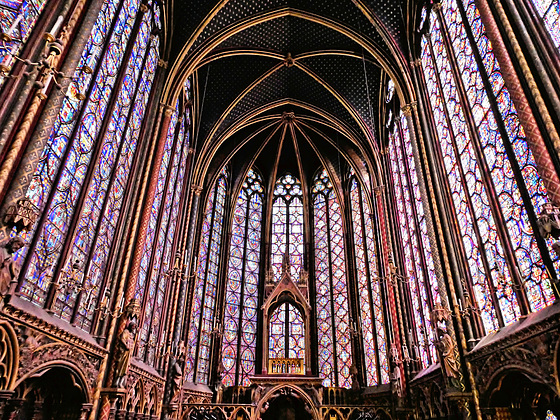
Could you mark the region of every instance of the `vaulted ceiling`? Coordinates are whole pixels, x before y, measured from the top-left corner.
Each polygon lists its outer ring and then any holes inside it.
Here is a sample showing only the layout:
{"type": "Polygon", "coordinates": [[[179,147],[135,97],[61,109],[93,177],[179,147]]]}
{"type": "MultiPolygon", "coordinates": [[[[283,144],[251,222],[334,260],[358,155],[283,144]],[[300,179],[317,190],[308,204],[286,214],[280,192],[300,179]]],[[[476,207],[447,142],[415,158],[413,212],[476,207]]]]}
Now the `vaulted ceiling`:
{"type": "Polygon", "coordinates": [[[390,77],[395,81],[399,95],[406,101],[410,58],[409,48],[422,1],[403,0],[250,0],[194,1],[176,0],[167,4],[166,11],[169,28],[165,44],[171,73],[163,92],[168,103],[173,103],[186,77],[192,77],[195,107],[193,115],[199,182],[209,181],[226,161],[242,175],[254,162],[266,177],[289,171],[309,180],[319,167],[325,166],[334,178],[341,165],[350,165],[369,183],[375,183],[379,162],[379,130],[383,130],[380,116],[384,114],[386,85],[390,77]]]}

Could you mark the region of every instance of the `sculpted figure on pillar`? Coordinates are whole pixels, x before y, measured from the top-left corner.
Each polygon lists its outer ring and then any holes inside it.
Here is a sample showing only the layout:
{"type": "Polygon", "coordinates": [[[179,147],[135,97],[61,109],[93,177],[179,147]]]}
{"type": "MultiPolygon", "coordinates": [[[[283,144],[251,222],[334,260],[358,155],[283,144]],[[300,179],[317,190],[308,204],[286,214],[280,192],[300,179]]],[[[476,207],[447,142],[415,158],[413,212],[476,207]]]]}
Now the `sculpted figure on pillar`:
{"type": "Polygon", "coordinates": [[[8,293],[11,283],[16,280],[19,274],[19,267],[13,259],[13,254],[23,247],[25,243],[22,238],[16,236],[0,247],[0,295],[3,297],[8,293]]]}
{"type": "Polygon", "coordinates": [[[117,388],[123,388],[125,385],[131,359],[131,353],[133,348],[136,331],[136,322],[133,320],[128,322],[126,327],[119,337],[115,349],[115,366],[113,386],[117,388]]]}

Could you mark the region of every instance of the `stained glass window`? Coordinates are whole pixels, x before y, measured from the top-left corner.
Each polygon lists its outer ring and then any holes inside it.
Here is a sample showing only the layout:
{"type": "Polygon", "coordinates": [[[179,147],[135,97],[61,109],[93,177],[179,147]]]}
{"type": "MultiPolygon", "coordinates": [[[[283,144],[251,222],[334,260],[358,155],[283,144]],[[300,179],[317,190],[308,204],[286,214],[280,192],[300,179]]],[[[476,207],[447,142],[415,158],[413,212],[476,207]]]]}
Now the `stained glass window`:
{"type": "Polygon", "coordinates": [[[367,202],[362,195],[362,190],[357,179],[353,177],[350,184],[350,199],[353,230],[354,247],[360,307],[361,331],[362,329],[366,377],[367,385],[371,386],[389,383],[389,368],[387,356],[387,344],[380,282],[377,261],[375,238],[375,233],[372,218],[372,213],[367,202]]]}
{"type": "Polygon", "coordinates": [[[135,297],[140,302],[143,309],[140,325],[137,347],[137,357],[142,358],[150,365],[154,365],[155,359],[155,351],[159,348],[162,341],[160,325],[164,300],[167,291],[168,279],[173,264],[172,251],[180,200],[181,200],[186,161],[188,155],[190,132],[190,110],[184,106],[185,101],[178,100],[175,111],[172,115],[167,137],[155,195],[142,259],[137,284],[135,297]]]}
{"type": "Polygon", "coordinates": [[[560,48],[560,5],[558,0],[531,0],[538,14],[542,19],[544,23],[544,27],[547,29],[556,48],[560,48]]]}
{"type": "Polygon", "coordinates": [[[235,208],[229,254],[224,323],[224,333],[222,345],[222,361],[224,368],[223,384],[227,386],[232,386],[236,385],[249,386],[249,376],[255,374],[255,353],[257,330],[258,286],[261,237],[261,225],[264,190],[261,177],[255,171],[250,170],[240,191],[235,208]]]}
{"type": "Polygon", "coordinates": [[[350,368],[352,361],[352,355],[345,256],[344,251],[344,237],[342,215],[341,209],[332,184],[326,171],[322,170],[316,177],[312,189],[313,197],[315,252],[316,297],[318,334],[319,366],[320,375],[324,377],[323,386],[351,387],[350,368]]]}
{"type": "Polygon", "coordinates": [[[305,360],[305,326],[302,314],[295,306],[289,303],[283,303],[274,310],[269,321],[269,358],[283,358],[300,359],[305,360]]]}
{"type": "Polygon", "coordinates": [[[130,171],[158,60],[159,41],[157,36],[152,36],[153,25],[159,22],[158,6],[152,5],[144,12],[139,12],[139,0],[119,2],[105,1],[81,58],[81,65],[87,64],[94,70],[91,75],[79,72],[71,84],[26,195],[29,200],[41,210],[43,215],[30,232],[23,234],[31,245],[18,252],[17,259],[23,262],[20,295],[38,305],[45,305],[48,292],[54,287],[54,300],[52,307],[55,314],[90,331],[97,302],[102,292],[104,272],[124,197],[130,171]],[[89,93],[86,100],[79,102],[72,93],[77,90],[89,93]],[[132,35],[132,28],[136,19],[140,19],[137,32],[132,35]],[[128,48],[131,52],[128,61],[122,62],[128,48]],[[127,82],[115,85],[119,78],[127,82]]]}
{"type": "Polygon", "coordinates": [[[522,312],[520,299],[527,299],[529,310],[535,311],[552,303],[553,295],[544,259],[549,261],[548,268],[554,271],[548,251],[539,246],[533,233],[536,226],[534,214],[539,212],[546,201],[546,190],[537,174],[533,156],[526,143],[524,132],[502,77],[477,9],[473,0],[444,0],[440,12],[432,12],[430,36],[422,40],[422,60],[425,79],[432,108],[444,164],[453,198],[454,208],[463,240],[463,248],[470,271],[470,279],[485,331],[491,332],[518,319],[522,312]],[[465,93],[469,107],[462,107],[461,90],[465,93]],[[450,60],[456,60],[459,71],[455,74],[450,60]],[[449,36],[451,48],[447,48],[444,39],[449,36]],[[505,232],[498,227],[505,226],[505,232]]]}
{"type": "Polygon", "coordinates": [[[277,180],[274,192],[274,198],[272,210],[272,234],[271,247],[272,269],[275,280],[279,280],[282,272],[282,261],[287,249],[289,253],[291,269],[290,273],[293,280],[296,281],[299,279],[303,260],[303,205],[301,184],[299,180],[290,174],[287,174],[277,180]]]}
{"type": "Polygon", "coordinates": [[[48,0],[0,0],[0,32],[10,37],[11,40],[5,43],[5,49],[0,45],[0,63],[3,72],[0,75],[0,88],[2,85],[6,76],[10,71],[14,63],[12,56],[18,56],[26,42],[42,11],[48,0]]]}
{"type": "Polygon", "coordinates": [[[206,204],[205,215],[203,220],[197,266],[195,276],[195,286],[191,311],[187,346],[186,379],[191,382],[208,383],[210,354],[211,334],[215,327],[214,323],[219,261],[222,237],[223,221],[225,213],[227,182],[227,175],[225,167],[221,173],[211,191],[206,204]]]}
{"type": "Polygon", "coordinates": [[[424,210],[420,194],[417,174],[412,153],[412,148],[406,118],[402,114],[396,122],[393,131],[390,135],[389,152],[399,229],[401,234],[402,247],[406,272],[406,281],[410,289],[416,334],[419,345],[419,354],[423,368],[437,361],[434,343],[437,339],[431,320],[430,312],[435,303],[440,303],[436,274],[427,229],[424,210]]]}

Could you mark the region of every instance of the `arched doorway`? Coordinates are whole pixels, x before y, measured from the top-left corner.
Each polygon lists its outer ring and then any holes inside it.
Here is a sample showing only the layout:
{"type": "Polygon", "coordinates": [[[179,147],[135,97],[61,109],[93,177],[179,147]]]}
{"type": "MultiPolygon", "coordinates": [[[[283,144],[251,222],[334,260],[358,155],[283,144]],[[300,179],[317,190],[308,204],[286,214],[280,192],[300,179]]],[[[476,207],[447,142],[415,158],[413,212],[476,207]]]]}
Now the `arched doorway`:
{"type": "Polygon", "coordinates": [[[268,408],[261,417],[262,420],[312,420],[313,418],[306,408],[306,402],[294,395],[279,395],[268,403],[268,408]]]}
{"type": "Polygon", "coordinates": [[[546,419],[549,412],[557,416],[560,416],[560,400],[550,387],[542,383],[534,381],[520,371],[509,371],[494,381],[495,385],[490,387],[491,391],[488,397],[488,404],[490,408],[501,416],[500,418],[516,420],[527,420],[546,419]]]}
{"type": "Polygon", "coordinates": [[[21,383],[15,390],[15,400],[20,402],[19,406],[15,411],[15,418],[19,420],[38,418],[45,420],[78,420],[81,415],[83,405],[86,401],[86,394],[84,385],[78,376],[66,367],[56,366],[32,375],[21,383]]]}

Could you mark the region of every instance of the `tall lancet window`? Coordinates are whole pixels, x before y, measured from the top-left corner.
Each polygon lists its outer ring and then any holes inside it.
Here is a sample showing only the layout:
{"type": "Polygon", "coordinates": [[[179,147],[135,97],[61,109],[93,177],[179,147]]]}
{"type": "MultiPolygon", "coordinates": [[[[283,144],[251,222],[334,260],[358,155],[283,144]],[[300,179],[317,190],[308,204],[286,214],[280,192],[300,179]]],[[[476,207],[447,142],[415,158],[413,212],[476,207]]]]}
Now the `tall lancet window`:
{"type": "Polygon", "coordinates": [[[193,297],[187,345],[186,376],[187,381],[208,384],[209,370],[211,334],[215,327],[215,311],[219,262],[222,238],[222,233],[225,210],[227,186],[227,173],[225,167],[221,172],[209,195],[205,210],[202,227],[197,266],[195,276],[195,287],[193,297]]]}
{"type": "Polygon", "coordinates": [[[387,357],[387,348],[384,315],[381,292],[381,287],[377,265],[377,255],[375,239],[375,233],[372,218],[372,213],[355,176],[350,180],[350,195],[356,270],[360,307],[361,328],[362,332],[367,386],[389,383],[389,367],[387,357]]]}
{"type": "Polygon", "coordinates": [[[269,322],[269,359],[282,358],[298,359],[305,360],[305,323],[302,314],[298,308],[290,303],[282,303],[271,314],[269,322]]]}
{"type": "Polygon", "coordinates": [[[190,127],[190,110],[186,105],[189,99],[191,82],[187,81],[182,96],[177,102],[168,130],[162,162],[158,176],[157,186],[152,207],[140,269],[137,281],[135,297],[141,304],[142,311],[140,315],[140,328],[138,336],[136,356],[153,366],[157,360],[156,350],[161,349],[164,338],[164,331],[162,327],[162,312],[164,308],[164,302],[168,289],[168,278],[173,265],[173,247],[179,208],[184,193],[186,162],[189,151],[190,127]]]}
{"type": "Polygon", "coordinates": [[[524,131],[501,75],[500,69],[473,0],[443,0],[441,9],[431,12],[429,35],[422,39],[422,61],[428,96],[431,104],[438,138],[439,152],[447,174],[462,242],[460,251],[469,265],[467,289],[475,301],[486,333],[491,332],[518,319],[521,315],[538,310],[552,303],[554,298],[549,275],[558,276],[545,242],[533,234],[537,229],[536,215],[547,201],[545,188],[537,173],[534,157],[528,148],[524,131]]]}
{"type": "Polygon", "coordinates": [[[287,173],[276,182],[272,212],[272,234],[271,247],[272,269],[275,282],[280,279],[282,271],[282,262],[287,248],[290,258],[290,273],[293,280],[298,282],[303,261],[303,210],[302,191],[300,181],[296,178],[287,173]]]}
{"type": "Polygon", "coordinates": [[[42,213],[30,233],[22,234],[30,245],[18,253],[17,258],[23,261],[19,292],[22,297],[53,311],[55,315],[72,322],[87,331],[91,330],[100,297],[111,289],[104,277],[123,203],[129,190],[129,176],[134,159],[159,55],[159,38],[155,34],[159,28],[159,9],[155,2],[149,2],[149,8],[140,8],[140,0],[130,0],[121,2],[105,1],[80,60],[79,68],[87,65],[93,69],[92,74],[78,72],[71,84],[27,192],[26,196],[42,213]],[[79,102],[71,92],[85,92],[86,99],[79,102]]]}
{"type": "Polygon", "coordinates": [[[0,88],[3,84],[15,61],[13,55],[19,55],[48,0],[0,0],[0,32],[10,39],[5,44],[5,48],[0,48],[0,66],[2,66],[2,71],[0,74],[0,88]]]}
{"type": "Polygon", "coordinates": [[[233,221],[229,255],[224,322],[224,332],[222,346],[222,361],[224,368],[223,384],[227,386],[232,386],[236,385],[249,386],[249,376],[255,374],[255,355],[257,320],[259,267],[261,239],[261,225],[264,190],[261,177],[254,171],[250,170],[241,189],[236,203],[233,221]]]}
{"type": "MultiPolygon", "coordinates": [[[[411,297],[416,335],[419,345],[419,356],[424,367],[437,361],[434,343],[437,339],[431,320],[430,313],[436,303],[440,303],[439,291],[426,223],[426,217],[420,193],[419,185],[406,118],[403,114],[395,120],[394,131],[390,133],[389,154],[391,163],[393,187],[402,247],[405,270],[411,297]]],[[[414,357],[418,356],[415,351],[414,357]]]]}
{"type": "Polygon", "coordinates": [[[313,217],[315,249],[316,297],[317,312],[319,372],[324,379],[323,386],[351,387],[350,370],[352,363],[352,350],[350,329],[348,296],[344,247],[344,235],[342,223],[342,212],[332,184],[326,171],[322,170],[315,178],[312,189],[313,201],[313,217]]]}

